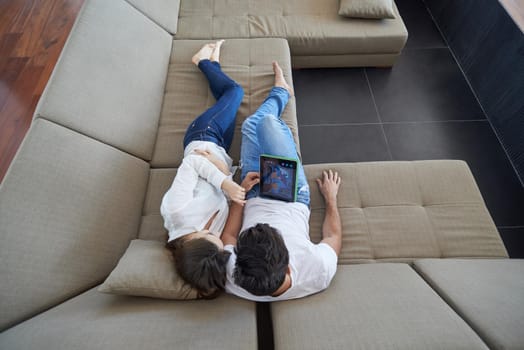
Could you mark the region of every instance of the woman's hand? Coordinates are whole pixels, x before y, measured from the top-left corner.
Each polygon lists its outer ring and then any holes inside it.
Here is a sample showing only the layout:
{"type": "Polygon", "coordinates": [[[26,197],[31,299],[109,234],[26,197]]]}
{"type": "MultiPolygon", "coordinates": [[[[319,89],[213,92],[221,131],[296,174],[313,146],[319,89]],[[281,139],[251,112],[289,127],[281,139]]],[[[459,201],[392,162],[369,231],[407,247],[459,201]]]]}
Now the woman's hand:
{"type": "Polygon", "coordinates": [[[206,158],[220,170],[218,171],[220,171],[226,175],[230,175],[231,174],[227,165],[224,161],[221,160],[209,151],[205,150],[196,149],[193,151],[197,154],[202,156],[206,158]]]}
{"type": "Polygon", "coordinates": [[[244,188],[233,181],[228,179],[225,179],[222,183],[221,187],[228,195],[231,200],[243,206],[245,203],[245,197],[246,191],[244,188]]]}
{"type": "Polygon", "coordinates": [[[337,200],[337,195],[341,180],[337,172],[333,172],[332,170],[325,171],[324,169],[322,179],[315,179],[323,196],[325,200],[326,204],[335,204],[336,206],[337,200]]]}
{"type": "Polygon", "coordinates": [[[260,174],[257,172],[248,172],[241,184],[240,186],[244,188],[246,192],[250,190],[254,185],[259,183],[260,181],[260,174]]]}

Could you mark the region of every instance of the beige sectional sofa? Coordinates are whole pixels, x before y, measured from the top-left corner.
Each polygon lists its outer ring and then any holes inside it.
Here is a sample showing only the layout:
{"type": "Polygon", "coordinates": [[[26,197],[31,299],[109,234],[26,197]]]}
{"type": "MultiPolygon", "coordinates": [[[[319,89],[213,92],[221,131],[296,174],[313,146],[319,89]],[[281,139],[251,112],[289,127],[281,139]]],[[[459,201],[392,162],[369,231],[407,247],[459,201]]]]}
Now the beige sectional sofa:
{"type": "Polygon", "coordinates": [[[204,0],[196,1],[188,0],[166,1],[159,0],[148,2],[144,0],[130,0],[130,2],[178,39],[202,39],[253,38],[285,38],[289,44],[294,68],[321,67],[392,66],[405,45],[408,33],[394,3],[392,8],[397,18],[378,21],[374,20],[353,18],[349,19],[338,15],[340,0],[271,0],[267,1],[247,0],[204,0]]]}
{"type": "MultiPolygon", "coordinates": [[[[434,349],[523,348],[524,262],[509,258],[467,165],[459,160],[306,165],[312,189],[311,238],[318,242],[324,206],[313,180],[326,167],[338,170],[344,179],[339,198],[344,235],[338,273],[328,290],[308,298],[270,304],[274,339],[260,339],[271,324],[258,315],[255,303],[224,294],[213,301],[182,301],[102,294],[96,290],[115,267],[132,239],[164,241],[166,237],[159,211],[161,197],[173,179],[182,157],[182,137],[189,121],[214,102],[203,77],[189,59],[198,47],[216,36],[228,37],[221,54],[222,68],[244,87],[245,93],[238,115],[237,127],[262,102],[273,83],[271,61],[278,60],[291,83],[291,66],[362,65],[391,64],[400,51],[369,50],[368,41],[372,32],[387,36],[387,23],[344,19],[349,31],[336,31],[342,20],[333,14],[334,1],[272,1],[263,7],[251,1],[86,0],[35,113],[35,119],[0,188],[0,349],[165,349],[256,349],[258,344],[275,344],[276,349],[342,349],[363,348],[434,349]],[[309,28],[306,20],[313,12],[317,18],[309,28]],[[330,29],[329,40],[317,34],[330,29]],[[326,48],[345,47],[348,51],[331,51],[326,48]]],[[[283,116],[299,142],[295,104],[292,97],[283,116]]],[[[405,29],[399,16],[391,41],[396,42],[405,29]]],[[[236,161],[239,156],[239,128],[231,152],[236,161]]]]}

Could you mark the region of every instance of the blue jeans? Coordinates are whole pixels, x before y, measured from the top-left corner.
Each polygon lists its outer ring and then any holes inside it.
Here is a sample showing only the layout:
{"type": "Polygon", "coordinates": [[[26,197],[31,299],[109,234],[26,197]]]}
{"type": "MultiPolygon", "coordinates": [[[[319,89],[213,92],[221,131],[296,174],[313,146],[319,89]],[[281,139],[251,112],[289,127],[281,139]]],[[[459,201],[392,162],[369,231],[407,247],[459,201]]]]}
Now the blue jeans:
{"type": "Polygon", "coordinates": [[[219,63],[204,59],[199,62],[198,67],[204,74],[208,80],[210,89],[217,102],[193,121],[189,126],[186,132],[183,143],[185,149],[191,141],[197,140],[213,142],[222,147],[228,152],[232,142],[235,128],[236,115],[244,94],[242,87],[222,72],[221,68],[219,63]]]}
{"type": "MultiPolygon", "coordinates": [[[[241,160],[242,171],[241,174],[242,181],[249,172],[260,172],[259,156],[262,154],[267,154],[297,159],[299,158],[291,131],[284,121],[282,121],[280,117],[289,99],[289,94],[286,89],[279,87],[273,87],[268,96],[256,112],[245,120],[242,125],[241,160]]],[[[297,201],[309,207],[310,199],[309,188],[302,164],[299,161],[298,168],[297,184],[298,190],[297,197],[297,201]]],[[[248,193],[246,197],[248,199],[255,197],[259,195],[259,185],[255,185],[248,193]]]]}

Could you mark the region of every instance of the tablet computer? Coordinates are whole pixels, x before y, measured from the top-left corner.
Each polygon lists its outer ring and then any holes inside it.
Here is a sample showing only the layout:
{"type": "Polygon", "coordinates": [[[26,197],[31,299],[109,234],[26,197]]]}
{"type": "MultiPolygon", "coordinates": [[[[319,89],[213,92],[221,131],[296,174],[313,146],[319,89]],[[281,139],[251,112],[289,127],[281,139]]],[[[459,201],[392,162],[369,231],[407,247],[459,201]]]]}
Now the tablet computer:
{"type": "Polygon", "coordinates": [[[296,201],[297,189],[297,176],[298,160],[284,157],[283,157],[264,154],[260,156],[260,196],[290,202],[296,201]]]}

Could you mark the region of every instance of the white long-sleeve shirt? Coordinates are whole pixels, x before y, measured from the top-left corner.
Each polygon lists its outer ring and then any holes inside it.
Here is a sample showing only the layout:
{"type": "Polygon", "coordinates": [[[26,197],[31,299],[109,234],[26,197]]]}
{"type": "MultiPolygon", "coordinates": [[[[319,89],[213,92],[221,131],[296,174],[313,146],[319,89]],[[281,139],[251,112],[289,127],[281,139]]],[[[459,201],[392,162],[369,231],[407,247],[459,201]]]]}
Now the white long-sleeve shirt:
{"type": "Polygon", "coordinates": [[[223,148],[211,142],[205,141],[193,141],[184,149],[184,157],[171,186],[162,199],[160,211],[164,219],[164,226],[169,232],[169,242],[183,235],[193,232],[203,230],[211,217],[217,213],[208,230],[220,237],[228,216],[229,207],[227,198],[221,188],[222,182],[227,178],[231,179],[232,175],[225,175],[212,163],[206,158],[193,151],[197,149],[208,151],[226,163],[231,173],[232,167],[232,160],[223,148]]]}

